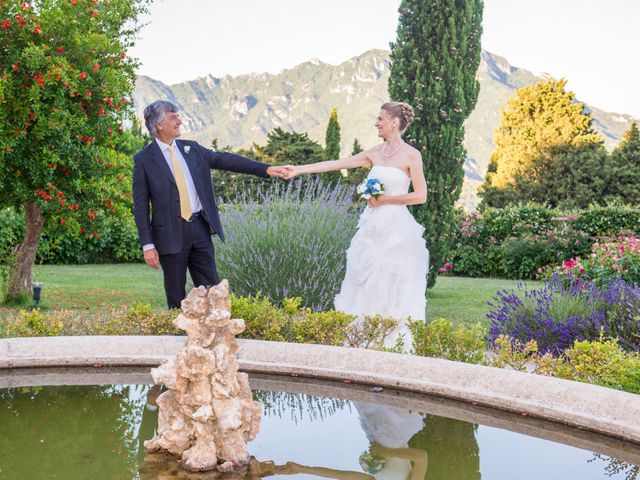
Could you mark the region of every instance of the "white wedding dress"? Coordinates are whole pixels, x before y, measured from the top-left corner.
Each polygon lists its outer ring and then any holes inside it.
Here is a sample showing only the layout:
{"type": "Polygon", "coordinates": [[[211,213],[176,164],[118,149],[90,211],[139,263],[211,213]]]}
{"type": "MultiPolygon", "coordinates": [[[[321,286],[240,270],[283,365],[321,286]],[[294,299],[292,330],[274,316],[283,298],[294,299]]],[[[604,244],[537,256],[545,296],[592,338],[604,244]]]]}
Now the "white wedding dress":
{"type": "MultiPolygon", "coordinates": [[[[422,235],[424,231],[404,205],[385,205],[373,208],[366,206],[360,217],[357,230],[347,251],[346,273],[339,292],[334,299],[334,309],[361,317],[365,315],[371,316],[377,314],[399,320],[398,327],[385,339],[385,346],[393,348],[399,335],[404,338],[404,350],[408,352],[412,345],[411,334],[405,321],[409,318],[424,321],[426,308],[426,283],[429,261],[429,253],[422,235]]],[[[383,183],[385,196],[394,196],[408,193],[410,179],[405,172],[395,167],[375,165],[371,168],[368,178],[377,178],[383,183]]]]}

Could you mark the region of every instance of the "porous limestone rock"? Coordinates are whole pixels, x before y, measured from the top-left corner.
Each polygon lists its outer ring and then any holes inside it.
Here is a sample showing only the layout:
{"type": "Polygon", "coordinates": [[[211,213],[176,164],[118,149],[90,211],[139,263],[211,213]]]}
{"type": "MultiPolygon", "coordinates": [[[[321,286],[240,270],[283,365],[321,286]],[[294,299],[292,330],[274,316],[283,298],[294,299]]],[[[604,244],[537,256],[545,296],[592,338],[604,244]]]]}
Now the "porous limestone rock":
{"type": "Polygon", "coordinates": [[[185,331],[188,337],[186,347],[175,357],[168,360],[151,372],[155,383],[163,385],[168,389],[157,398],[159,409],[157,434],[151,440],[145,441],[144,445],[148,452],[167,451],[181,457],[181,465],[191,471],[217,470],[227,472],[248,465],[250,458],[245,444],[258,434],[261,411],[260,404],[253,401],[247,374],[238,372],[236,357],[238,346],[235,336],[246,328],[242,319],[231,319],[228,281],[224,280],[220,284],[208,289],[202,286],[192,290],[182,302],[182,312],[174,321],[175,325],[185,331]]]}

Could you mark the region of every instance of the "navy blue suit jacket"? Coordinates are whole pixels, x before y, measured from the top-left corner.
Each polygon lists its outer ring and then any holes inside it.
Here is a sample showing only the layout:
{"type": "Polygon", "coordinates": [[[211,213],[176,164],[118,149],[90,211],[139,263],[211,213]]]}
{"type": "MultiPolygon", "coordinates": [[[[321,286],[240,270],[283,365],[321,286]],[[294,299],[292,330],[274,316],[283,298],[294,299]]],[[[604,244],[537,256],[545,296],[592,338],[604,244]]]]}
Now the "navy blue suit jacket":
{"type": "MultiPolygon", "coordinates": [[[[180,215],[179,194],[173,175],[157,142],[154,140],[134,156],[133,183],[134,216],[141,246],[153,243],[160,255],[177,253],[182,250],[183,236],[182,232],[183,224],[180,215]]],[[[266,171],[269,165],[227,152],[216,152],[206,148],[194,141],[176,139],[176,143],[186,161],[202,206],[202,214],[212,229],[212,233],[216,233],[224,242],[224,234],[220,220],[210,173],[211,168],[265,177],[269,177],[266,171]],[[185,146],[189,146],[189,153],[185,152],[185,146]]]]}

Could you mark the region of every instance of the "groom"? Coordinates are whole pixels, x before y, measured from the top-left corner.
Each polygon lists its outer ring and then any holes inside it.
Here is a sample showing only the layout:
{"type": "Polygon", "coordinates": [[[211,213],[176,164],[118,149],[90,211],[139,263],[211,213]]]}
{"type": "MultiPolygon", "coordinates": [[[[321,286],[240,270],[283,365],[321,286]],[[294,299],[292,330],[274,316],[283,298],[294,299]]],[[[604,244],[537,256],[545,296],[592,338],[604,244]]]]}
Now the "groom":
{"type": "Polygon", "coordinates": [[[224,235],[211,181],[210,170],[217,169],[250,174],[263,177],[283,177],[282,168],[268,165],[226,152],[216,152],[203,147],[194,141],[179,140],[181,121],[175,105],[168,101],[159,100],[146,107],[144,111],[145,124],[154,140],[134,156],[133,183],[134,216],[146,264],[155,269],[162,267],[168,309],[179,308],[185,296],[186,272],[188,268],[195,287],[202,285],[211,286],[220,282],[216,269],[211,234],[217,234],[224,242],[224,235]]]}

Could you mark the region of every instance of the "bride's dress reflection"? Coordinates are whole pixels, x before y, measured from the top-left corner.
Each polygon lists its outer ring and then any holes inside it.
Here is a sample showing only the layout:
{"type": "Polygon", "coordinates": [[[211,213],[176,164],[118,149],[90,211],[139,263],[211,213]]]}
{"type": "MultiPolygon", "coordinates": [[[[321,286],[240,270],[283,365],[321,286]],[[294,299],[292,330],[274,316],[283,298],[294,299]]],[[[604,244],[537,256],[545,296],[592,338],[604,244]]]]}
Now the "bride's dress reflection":
{"type": "Polygon", "coordinates": [[[360,456],[360,464],[364,471],[378,480],[419,480],[424,479],[427,469],[428,456],[426,451],[409,447],[409,441],[418,432],[424,428],[425,414],[397,407],[384,405],[359,402],[354,402],[359,418],[361,426],[370,443],[370,449],[360,456]]]}

